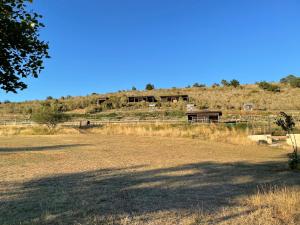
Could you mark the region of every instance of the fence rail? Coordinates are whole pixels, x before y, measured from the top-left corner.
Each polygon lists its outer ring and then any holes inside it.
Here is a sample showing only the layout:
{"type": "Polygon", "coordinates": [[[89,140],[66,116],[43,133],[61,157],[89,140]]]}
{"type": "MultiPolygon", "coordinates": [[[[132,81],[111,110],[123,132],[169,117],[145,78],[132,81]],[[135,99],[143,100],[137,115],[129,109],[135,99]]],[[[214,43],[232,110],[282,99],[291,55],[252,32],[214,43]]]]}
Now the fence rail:
{"type": "MultiPolygon", "coordinates": [[[[270,133],[277,128],[274,122],[276,117],[268,116],[240,116],[238,117],[232,117],[222,118],[218,123],[225,124],[231,124],[229,123],[237,124],[241,123],[246,124],[246,128],[248,133],[255,134],[265,134],[270,133]]],[[[113,124],[133,125],[154,124],[185,124],[189,122],[186,120],[99,120],[93,119],[89,120],[85,119],[86,120],[75,120],[67,122],[61,123],[61,126],[70,127],[74,127],[97,126],[113,124]],[[82,121],[89,121],[89,124],[85,123],[82,123],[82,121]]],[[[0,125],[5,126],[33,126],[37,124],[32,121],[27,120],[1,120],[0,125]]],[[[209,124],[210,121],[202,119],[203,120],[191,121],[195,125],[200,123],[205,124],[209,124]]],[[[300,127],[300,116],[294,117],[297,127],[300,127]]]]}
{"type": "MultiPolygon", "coordinates": [[[[100,125],[115,124],[180,124],[188,122],[184,120],[89,120],[89,125],[94,126],[100,125]]],[[[69,121],[71,122],[66,122],[61,124],[61,125],[66,126],[79,126],[82,124],[81,121],[69,121]]]]}

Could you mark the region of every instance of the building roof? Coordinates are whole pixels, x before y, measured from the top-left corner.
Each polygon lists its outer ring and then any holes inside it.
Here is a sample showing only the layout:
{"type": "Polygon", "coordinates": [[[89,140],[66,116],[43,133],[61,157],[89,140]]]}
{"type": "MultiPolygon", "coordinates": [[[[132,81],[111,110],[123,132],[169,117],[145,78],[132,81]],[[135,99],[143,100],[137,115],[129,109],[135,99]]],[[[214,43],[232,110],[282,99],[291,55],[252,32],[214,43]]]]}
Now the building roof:
{"type": "Polygon", "coordinates": [[[192,111],[186,112],[186,115],[196,115],[194,114],[201,115],[210,115],[215,114],[213,115],[218,114],[220,116],[222,115],[222,111],[215,111],[203,110],[199,111],[201,110],[197,111],[192,111]]]}
{"type": "Polygon", "coordinates": [[[134,95],[130,96],[126,96],[129,98],[135,98],[148,97],[156,97],[153,95],[138,95],[132,96],[134,95]]]}
{"type": "Polygon", "coordinates": [[[183,94],[180,94],[176,95],[162,95],[159,97],[188,97],[188,95],[183,94]]]}

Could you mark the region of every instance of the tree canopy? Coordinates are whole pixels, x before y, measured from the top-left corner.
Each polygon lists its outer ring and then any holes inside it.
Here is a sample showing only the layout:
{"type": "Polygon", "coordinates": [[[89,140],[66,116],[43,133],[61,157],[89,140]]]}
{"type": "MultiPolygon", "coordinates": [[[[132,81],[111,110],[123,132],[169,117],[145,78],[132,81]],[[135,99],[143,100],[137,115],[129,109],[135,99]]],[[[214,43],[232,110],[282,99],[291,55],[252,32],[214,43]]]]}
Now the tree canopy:
{"type": "Polygon", "coordinates": [[[47,103],[43,105],[36,110],[35,110],[31,116],[31,118],[34,122],[47,125],[49,129],[53,129],[59,123],[68,121],[70,118],[71,117],[67,114],[63,113],[58,105],[54,104],[52,105],[47,103]]]}
{"type": "Polygon", "coordinates": [[[145,88],[147,90],[153,90],[155,88],[153,84],[149,83],[148,83],[145,88]]]}
{"type": "Polygon", "coordinates": [[[294,75],[289,75],[281,79],[280,80],[281,83],[290,84],[291,87],[296,88],[300,88],[300,77],[298,77],[294,75]]]}
{"type": "Polygon", "coordinates": [[[230,86],[232,86],[236,88],[236,87],[240,86],[240,82],[238,80],[234,79],[230,81],[230,86]]]}
{"type": "Polygon", "coordinates": [[[8,92],[17,92],[17,90],[23,90],[28,86],[24,83],[24,79],[30,76],[37,78],[43,68],[43,61],[45,58],[49,58],[48,49],[49,48],[48,43],[39,39],[39,29],[44,26],[39,20],[43,17],[37,13],[27,10],[28,3],[32,3],[32,0],[0,0],[0,88],[8,92]]]}

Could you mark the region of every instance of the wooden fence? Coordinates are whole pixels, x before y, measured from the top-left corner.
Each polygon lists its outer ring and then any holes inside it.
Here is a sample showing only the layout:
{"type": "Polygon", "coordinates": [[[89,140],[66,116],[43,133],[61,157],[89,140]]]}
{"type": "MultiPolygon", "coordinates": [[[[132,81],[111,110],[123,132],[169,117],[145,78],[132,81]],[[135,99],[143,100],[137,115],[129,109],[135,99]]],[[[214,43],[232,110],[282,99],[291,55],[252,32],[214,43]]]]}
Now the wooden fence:
{"type": "MultiPolygon", "coordinates": [[[[279,130],[278,129],[274,122],[276,117],[272,116],[237,116],[233,117],[229,117],[221,119],[218,123],[225,124],[244,124],[249,134],[267,134],[272,133],[275,129],[279,130]]],[[[98,126],[110,124],[138,125],[149,124],[186,124],[189,122],[186,120],[98,120],[92,119],[90,120],[87,119],[83,120],[75,120],[59,124],[66,127],[80,127],[81,125],[87,123],[82,123],[82,121],[89,121],[89,126],[98,126]]],[[[0,125],[5,126],[32,126],[37,124],[32,121],[27,120],[0,120],[0,125]]],[[[300,116],[294,116],[295,122],[296,122],[296,126],[300,127],[300,116]]],[[[209,124],[209,121],[205,120],[199,120],[192,124],[204,123],[202,124],[209,124]]]]}

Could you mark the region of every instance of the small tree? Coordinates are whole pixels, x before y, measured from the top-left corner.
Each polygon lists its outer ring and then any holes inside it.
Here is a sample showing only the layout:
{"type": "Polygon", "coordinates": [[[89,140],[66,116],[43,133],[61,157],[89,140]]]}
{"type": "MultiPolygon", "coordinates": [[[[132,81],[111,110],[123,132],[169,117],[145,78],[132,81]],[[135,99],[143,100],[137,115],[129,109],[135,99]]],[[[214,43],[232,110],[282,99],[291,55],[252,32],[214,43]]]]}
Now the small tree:
{"type": "Polygon", "coordinates": [[[240,82],[238,80],[234,79],[230,81],[230,86],[232,86],[236,88],[236,87],[240,86],[240,82]]]}
{"type": "Polygon", "coordinates": [[[149,83],[148,83],[145,88],[147,90],[153,90],[155,88],[153,84],[149,83]]]}
{"type": "Polygon", "coordinates": [[[290,75],[287,76],[281,79],[280,78],[280,83],[289,83],[293,80],[297,78],[295,75],[290,74],[290,75]]]}
{"type": "Polygon", "coordinates": [[[290,115],[285,114],[287,113],[281,112],[279,118],[276,119],[275,123],[279,126],[285,131],[286,131],[291,141],[293,149],[293,153],[291,156],[289,163],[289,165],[291,169],[295,169],[297,168],[297,164],[300,163],[300,158],[299,160],[297,145],[296,138],[294,133],[295,123],[293,117],[290,115]]]}
{"type": "Polygon", "coordinates": [[[198,87],[199,88],[206,87],[206,85],[205,84],[197,83],[197,82],[193,84],[193,87],[198,87]]]}
{"type": "Polygon", "coordinates": [[[280,87],[277,85],[269,83],[265,81],[260,81],[262,82],[258,82],[256,83],[261,89],[273,92],[280,92],[280,87]]]}
{"type": "Polygon", "coordinates": [[[225,88],[225,86],[229,86],[229,82],[224,79],[222,81],[221,79],[221,83],[225,88]]]}
{"type": "Polygon", "coordinates": [[[70,116],[61,112],[58,107],[55,106],[43,105],[32,114],[31,119],[35,122],[41,124],[45,124],[51,130],[55,128],[58,123],[65,122],[69,120],[70,118],[70,116]]]}
{"type": "Polygon", "coordinates": [[[290,81],[290,83],[291,87],[296,88],[300,88],[300,77],[298,77],[290,81]]]}
{"type": "Polygon", "coordinates": [[[136,91],[138,89],[134,86],[132,86],[132,91],[136,91]]]}
{"type": "Polygon", "coordinates": [[[298,77],[294,75],[289,75],[285,77],[281,79],[280,78],[280,83],[289,84],[290,84],[291,87],[296,88],[300,88],[300,77],[298,77]]]}

